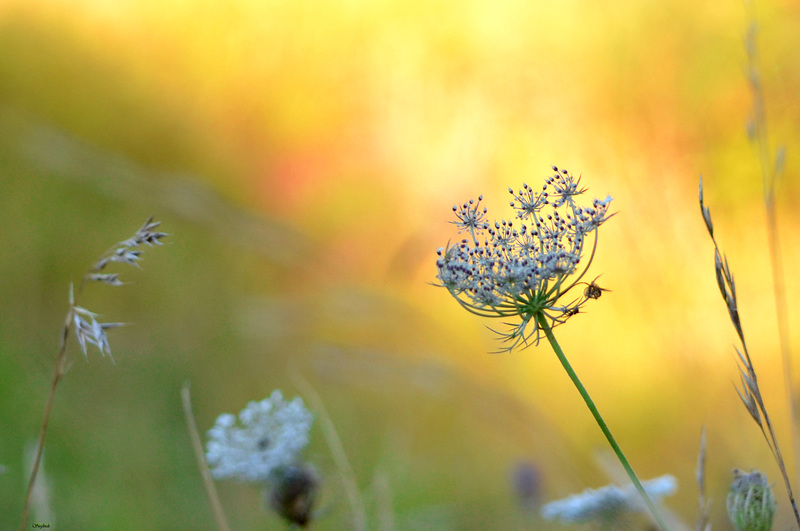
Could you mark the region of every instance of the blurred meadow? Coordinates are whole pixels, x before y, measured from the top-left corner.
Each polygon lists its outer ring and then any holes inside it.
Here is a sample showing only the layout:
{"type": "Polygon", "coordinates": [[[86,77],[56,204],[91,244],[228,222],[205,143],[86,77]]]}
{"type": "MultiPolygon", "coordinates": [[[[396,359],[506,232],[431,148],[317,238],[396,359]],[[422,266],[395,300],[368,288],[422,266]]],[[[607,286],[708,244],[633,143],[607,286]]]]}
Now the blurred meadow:
{"type": "MultiPolygon", "coordinates": [[[[698,510],[695,470],[702,425],[708,432],[706,481],[714,529],[729,529],[724,503],[733,468],[759,468],[772,480],[780,509],[775,529],[786,529],[794,521],[770,451],[736,395],[735,335],[715,283],[713,249],[698,209],[697,188],[701,173],[718,240],[736,276],[744,328],[768,407],[792,468],[790,425],[778,341],[759,164],[745,128],[753,103],[745,75],[748,14],[741,2],[635,1],[622,3],[489,1],[125,0],[0,0],[0,350],[0,529],[18,527],[28,475],[25,450],[36,442],[68,300],[68,288],[111,244],[128,237],[153,213],[169,235],[164,246],[144,253],[141,270],[120,270],[125,287],[88,286],[83,304],[107,320],[132,323],[109,333],[115,364],[91,351],[87,363],[74,340],[69,351],[71,366],[56,395],[40,480],[49,494],[28,522],[52,523],[54,529],[216,529],[181,410],[180,388],[188,380],[201,433],[223,412],[235,412],[278,389],[301,397],[300,377],[320,395],[354,470],[371,529],[559,529],[540,519],[536,505],[620,479],[601,434],[548,345],[502,354],[487,322],[462,310],[445,289],[434,287],[436,249],[457,238],[451,206],[484,193],[490,219],[510,217],[508,187],[539,186],[554,164],[581,175],[591,197],[613,196],[616,215],[604,226],[591,273],[609,292],[555,333],[641,479],[673,473],[680,488],[665,504],[693,529],[698,510]],[[533,500],[521,501],[511,482],[520,464],[537,470],[533,500]]],[[[791,325],[800,320],[798,156],[800,152],[800,6],[784,0],[755,5],[768,123],[773,143],[787,146],[786,173],[778,186],[777,209],[791,325]]],[[[315,529],[350,529],[351,510],[318,417],[304,456],[317,466],[324,480],[315,529]]],[[[216,483],[232,529],[285,529],[250,484],[216,483]]],[[[791,345],[800,350],[800,327],[792,326],[791,345]]]]}

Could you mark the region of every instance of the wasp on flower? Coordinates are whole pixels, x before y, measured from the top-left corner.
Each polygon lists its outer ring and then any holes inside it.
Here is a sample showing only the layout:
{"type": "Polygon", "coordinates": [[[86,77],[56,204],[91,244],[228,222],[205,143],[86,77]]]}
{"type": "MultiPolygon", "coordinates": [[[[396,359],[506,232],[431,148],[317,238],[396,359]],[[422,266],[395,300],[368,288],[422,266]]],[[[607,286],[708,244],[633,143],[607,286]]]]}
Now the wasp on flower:
{"type": "Polygon", "coordinates": [[[566,170],[553,166],[554,175],[546,180],[539,191],[525,183],[520,191],[508,190],[514,200],[509,203],[516,212],[514,221],[499,220],[492,224],[485,220],[487,209],[481,206],[483,196],[453,207],[459,233],[469,233],[469,237],[437,251],[438,285],[446,288],[465,309],[479,316],[522,319],[519,323],[506,323],[511,330],[498,333],[510,345],[501,350],[509,351],[520,345],[538,344],[542,329],[537,316],[544,316],[550,328],[562,324],[588,301],[599,297],[599,292],[587,290],[571,299],[568,294],[583,278],[594,257],[599,227],[614,214],[607,214],[611,198],[593,200],[590,206],[578,206],[576,199],[587,190],[580,187],[580,177],[576,178],[566,170]],[[591,249],[588,259],[583,259],[587,238],[592,234],[591,249]]]}

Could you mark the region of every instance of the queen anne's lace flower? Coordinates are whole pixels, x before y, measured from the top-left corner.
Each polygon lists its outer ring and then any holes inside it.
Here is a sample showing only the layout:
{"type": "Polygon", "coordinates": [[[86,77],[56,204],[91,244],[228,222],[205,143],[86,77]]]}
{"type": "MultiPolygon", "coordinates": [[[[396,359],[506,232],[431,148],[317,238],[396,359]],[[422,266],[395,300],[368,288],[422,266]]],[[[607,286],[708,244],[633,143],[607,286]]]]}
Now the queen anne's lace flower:
{"type": "MultiPolygon", "coordinates": [[[[644,512],[646,508],[633,484],[623,488],[615,485],[609,485],[596,489],[587,489],[580,494],[575,494],[563,499],[546,504],[541,508],[541,513],[544,518],[550,520],[559,520],[563,523],[581,523],[591,521],[613,522],[627,513],[634,512],[644,512]]],[[[677,489],[677,481],[672,475],[666,475],[641,483],[650,498],[656,501],[674,493],[677,489]]]]}
{"type": "Polygon", "coordinates": [[[217,479],[237,479],[241,481],[260,482],[268,480],[273,473],[282,468],[294,464],[298,455],[308,443],[308,435],[313,418],[299,397],[289,401],[284,400],[281,391],[275,390],[270,397],[259,402],[251,402],[239,414],[238,419],[232,414],[221,414],[207,434],[206,456],[212,475],[217,479]]]}
{"type": "Polygon", "coordinates": [[[521,323],[511,325],[511,332],[501,334],[510,344],[508,351],[520,344],[527,345],[529,338],[538,343],[540,332],[537,316],[544,316],[551,328],[563,323],[570,317],[578,313],[581,306],[593,297],[580,296],[564,301],[566,294],[581,281],[593,258],[597,240],[597,228],[609,218],[610,196],[603,200],[595,199],[590,206],[579,206],[575,199],[587,190],[580,187],[580,179],[554,166],[554,173],[538,191],[526,184],[517,192],[509,188],[512,199],[511,205],[516,211],[516,221],[485,222],[486,209],[480,206],[482,197],[453,207],[460,233],[469,233],[469,237],[437,251],[438,280],[465,309],[477,315],[488,317],[521,317],[521,323]],[[581,263],[588,235],[593,235],[589,257],[581,263]]]}

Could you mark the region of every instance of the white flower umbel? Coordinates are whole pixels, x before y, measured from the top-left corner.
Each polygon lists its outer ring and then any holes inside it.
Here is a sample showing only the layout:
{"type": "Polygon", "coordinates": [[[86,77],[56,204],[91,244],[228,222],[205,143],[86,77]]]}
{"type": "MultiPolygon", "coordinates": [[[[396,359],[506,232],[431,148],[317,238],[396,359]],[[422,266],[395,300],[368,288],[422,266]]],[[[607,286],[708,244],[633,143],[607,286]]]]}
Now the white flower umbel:
{"type": "Polygon", "coordinates": [[[298,455],[308,443],[308,436],[313,417],[310,411],[305,407],[301,398],[297,397],[290,401],[285,401],[280,390],[275,390],[270,397],[259,402],[251,402],[239,413],[238,418],[231,414],[221,414],[207,434],[206,457],[213,477],[217,479],[233,479],[250,482],[265,482],[276,471],[294,463],[298,455]]]}
{"type": "MultiPolygon", "coordinates": [[[[541,508],[542,517],[548,520],[558,520],[564,523],[581,523],[592,521],[612,522],[621,517],[626,513],[643,512],[648,510],[633,484],[622,488],[615,485],[610,485],[597,489],[586,489],[580,494],[572,495],[564,499],[548,503],[541,508]]],[[[673,494],[677,489],[677,481],[672,475],[665,475],[651,480],[642,482],[644,489],[652,500],[658,502],[661,498],[673,494]]]]}
{"type": "Polygon", "coordinates": [[[568,172],[553,166],[554,173],[538,191],[526,184],[517,192],[509,188],[517,220],[485,221],[487,209],[481,206],[482,197],[452,207],[459,232],[470,236],[437,251],[438,280],[465,309],[478,316],[520,319],[518,323],[508,322],[509,332],[498,332],[509,345],[504,349],[510,351],[519,345],[538,344],[542,329],[537,316],[546,319],[550,328],[554,328],[579,312],[585,303],[600,296],[604,290],[592,282],[581,282],[594,256],[598,229],[612,214],[608,213],[611,197],[593,200],[590,206],[579,206],[576,201],[586,190],[580,187],[580,180],[568,172]],[[567,294],[580,283],[588,287],[574,297],[567,294]],[[583,257],[588,236],[593,236],[588,258],[583,257]]]}

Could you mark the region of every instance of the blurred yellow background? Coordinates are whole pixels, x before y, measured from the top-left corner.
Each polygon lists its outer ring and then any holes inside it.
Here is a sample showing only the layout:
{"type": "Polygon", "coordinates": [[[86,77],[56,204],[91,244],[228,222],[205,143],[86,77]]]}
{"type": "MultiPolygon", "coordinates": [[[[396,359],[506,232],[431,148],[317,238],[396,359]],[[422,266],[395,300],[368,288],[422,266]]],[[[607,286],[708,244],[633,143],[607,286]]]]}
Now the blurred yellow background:
{"type": "MultiPolygon", "coordinates": [[[[353,465],[372,529],[537,529],[549,526],[519,504],[509,478],[518,463],[532,463],[540,475],[539,502],[613,481],[593,456],[607,444],[547,345],[501,355],[486,322],[463,311],[435,282],[435,250],[457,236],[450,207],[483,193],[492,219],[511,216],[507,188],[541,184],[553,163],[581,175],[593,198],[611,195],[616,216],[603,226],[593,270],[609,293],[556,332],[565,351],[642,479],[669,473],[678,477],[679,491],[666,504],[692,528],[697,514],[696,462],[701,425],[708,429],[708,486],[715,529],[728,528],[724,508],[731,468],[759,468],[774,481],[780,480],[766,445],[736,396],[735,337],[714,279],[713,250],[698,209],[697,188],[701,173],[717,236],[735,272],[745,332],[779,437],[790,455],[789,423],[778,344],[759,164],[745,130],[752,103],[745,75],[747,10],[738,2],[504,2],[440,0],[28,1],[1,0],[0,5],[0,294],[0,465],[0,519],[6,529],[18,524],[27,476],[23,453],[38,433],[70,285],[111,244],[129,236],[153,213],[170,235],[165,247],[145,252],[142,271],[121,270],[124,287],[90,286],[83,304],[108,320],[133,323],[109,334],[117,365],[70,347],[73,365],[58,392],[44,463],[50,510],[31,519],[65,529],[213,529],[213,521],[191,450],[179,399],[180,385],[191,380],[199,429],[280,387],[288,397],[299,393],[294,374],[307,379],[320,394],[353,465]]],[[[790,323],[796,323],[800,284],[794,272],[800,256],[798,165],[800,7],[791,1],[755,5],[771,146],[786,145],[788,163],[777,197],[790,323]]],[[[326,478],[317,529],[349,529],[350,508],[340,489],[341,478],[317,422],[307,454],[326,478]]],[[[282,528],[251,486],[219,483],[223,504],[235,529],[282,528]]],[[[780,530],[792,522],[781,483],[777,484],[780,530]]],[[[792,326],[792,347],[800,346],[799,328],[792,326]]]]}

